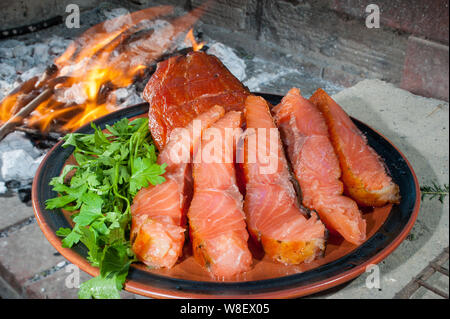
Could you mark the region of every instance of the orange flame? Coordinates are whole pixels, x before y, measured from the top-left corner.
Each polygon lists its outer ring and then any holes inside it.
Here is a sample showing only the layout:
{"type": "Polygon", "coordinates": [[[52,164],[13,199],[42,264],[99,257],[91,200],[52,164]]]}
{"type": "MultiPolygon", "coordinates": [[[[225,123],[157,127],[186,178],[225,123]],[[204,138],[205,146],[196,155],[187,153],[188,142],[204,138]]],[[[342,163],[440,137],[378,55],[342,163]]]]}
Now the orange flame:
{"type": "Polygon", "coordinates": [[[194,51],[198,51],[202,49],[204,47],[205,43],[206,42],[202,42],[198,43],[195,38],[193,33],[193,29],[191,28],[188,32],[185,39],[186,42],[186,40],[190,42],[192,47],[194,51]]]}
{"type": "Polygon", "coordinates": [[[11,114],[15,114],[14,109],[19,97],[19,92],[16,92],[16,93],[6,96],[4,100],[2,102],[0,109],[0,120],[1,122],[5,122],[10,118],[11,114]]]}
{"type": "MultiPolygon", "coordinates": [[[[162,6],[149,8],[103,22],[89,29],[70,44],[66,51],[53,62],[59,69],[54,77],[68,77],[54,88],[55,94],[38,106],[25,122],[27,126],[36,127],[43,131],[48,131],[53,125],[57,124],[56,130],[72,131],[93,120],[109,113],[117,108],[114,94],[109,95],[109,91],[129,86],[133,83],[136,78],[144,74],[145,69],[153,63],[162,55],[172,48],[175,38],[193,26],[203,12],[205,4],[189,13],[173,20],[166,24],[162,23],[157,29],[152,23],[157,23],[156,18],[168,15],[173,12],[173,6],[162,6]]],[[[0,122],[6,122],[16,111],[22,92],[19,91],[6,97],[0,104],[0,122]]],[[[191,28],[190,32],[194,50],[198,50],[204,45],[196,42],[191,28]]]]}

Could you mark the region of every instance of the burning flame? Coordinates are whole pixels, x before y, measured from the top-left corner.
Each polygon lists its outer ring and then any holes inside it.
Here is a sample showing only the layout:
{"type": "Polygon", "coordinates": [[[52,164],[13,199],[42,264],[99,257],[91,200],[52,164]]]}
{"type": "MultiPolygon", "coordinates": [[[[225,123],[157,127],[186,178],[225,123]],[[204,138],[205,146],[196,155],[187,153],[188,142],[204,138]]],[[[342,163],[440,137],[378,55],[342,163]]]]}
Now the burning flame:
{"type": "Polygon", "coordinates": [[[71,73],[67,81],[55,87],[56,101],[52,98],[44,102],[35,110],[27,121],[28,126],[38,127],[43,131],[48,131],[53,121],[67,115],[67,122],[61,127],[65,131],[71,131],[93,120],[109,113],[115,109],[116,101],[114,96],[111,98],[101,97],[103,87],[118,88],[126,87],[133,83],[133,78],[147,67],[144,65],[138,65],[127,70],[113,65],[109,66],[106,62],[108,55],[104,55],[104,59],[100,59],[90,66],[86,72],[83,67],[71,73]],[[72,103],[68,106],[66,101],[58,100],[58,91],[65,91],[82,99],[84,96],[84,102],[80,104],[72,103]]]}
{"type": "Polygon", "coordinates": [[[188,32],[186,36],[185,41],[189,41],[190,42],[192,47],[194,51],[198,51],[202,49],[204,47],[205,43],[206,42],[202,42],[198,43],[195,38],[193,33],[193,29],[191,28],[188,32]]]}
{"type": "Polygon", "coordinates": [[[17,92],[7,96],[2,102],[0,109],[0,120],[1,122],[5,122],[10,118],[11,114],[14,114],[14,108],[18,101],[19,93],[17,92]]]}
{"type": "MultiPolygon", "coordinates": [[[[71,44],[64,53],[53,61],[58,71],[51,77],[62,79],[54,88],[54,95],[40,104],[25,121],[26,126],[35,127],[45,132],[52,128],[61,131],[72,131],[93,120],[109,113],[117,108],[115,96],[111,91],[131,85],[138,78],[145,74],[145,70],[166,52],[174,48],[174,40],[193,26],[203,12],[206,4],[185,15],[168,22],[164,20],[156,20],[173,12],[173,6],[162,6],[145,9],[101,23],[89,29],[71,44]]],[[[0,122],[5,122],[15,114],[22,96],[26,96],[28,92],[23,92],[19,90],[6,97],[0,104],[0,122]]],[[[193,49],[198,51],[204,45],[196,42],[191,28],[187,36],[191,40],[193,49]]],[[[44,84],[38,82],[35,87],[41,90],[44,84]]]]}

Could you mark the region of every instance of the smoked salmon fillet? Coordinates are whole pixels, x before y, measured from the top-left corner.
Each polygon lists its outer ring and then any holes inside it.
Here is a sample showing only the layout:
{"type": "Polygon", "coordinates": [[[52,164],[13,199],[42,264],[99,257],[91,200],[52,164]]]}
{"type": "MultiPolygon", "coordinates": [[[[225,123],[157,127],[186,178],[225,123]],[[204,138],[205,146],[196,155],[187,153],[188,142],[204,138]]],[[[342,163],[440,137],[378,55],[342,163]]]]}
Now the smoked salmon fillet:
{"type": "Polygon", "coordinates": [[[246,184],[246,193],[244,207],[247,219],[248,228],[253,237],[262,244],[266,254],[273,259],[286,264],[297,264],[311,261],[324,252],[327,233],[325,227],[314,211],[308,219],[306,211],[298,205],[295,191],[291,181],[278,130],[274,123],[267,103],[262,97],[250,96],[245,101],[245,117],[247,125],[244,142],[244,161],[243,166],[246,184]]]}
{"type": "Polygon", "coordinates": [[[249,93],[247,89],[228,70],[217,57],[201,52],[191,52],[186,55],[173,57],[159,63],[156,70],[145,87],[143,97],[149,104],[149,128],[157,147],[161,150],[166,143],[172,129],[176,127],[184,127],[198,115],[215,105],[222,105],[226,111],[243,109],[245,99],[249,93]]]}
{"type": "Polygon", "coordinates": [[[193,251],[195,259],[202,265],[206,267],[215,278],[226,278],[250,270],[252,262],[252,256],[248,248],[247,241],[249,237],[246,227],[245,218],[243,211],[243,198],[236,183],[235,170],[233,158],[235,142],[240,134],[239,130],[242,122],[242,112],[231,111],[203,133],[202,146],[198,150],[194,158],[193,170],[194,186],[194,193],[188,214],[193,251]],[[213,145],[215,152],[208,152],[213,145]]]}
{"type": "Polygon", "coordinates": [[[224,109],[219,106],[215,106],[200,115],[186,127],[184,131],[174,131],[169,142],[158,157],[158,164],[166,163],[165,183],[141,189],[134,198],[131,209],[132,217],[131,238],[132,248],[139,260],[149,266],[157,268],[171,268],[181,255],[185,239],[187,207],[192,194],[191,156],[201,137],[201,133],[224,115],[224,109]],[[194,127],[198,127],[199,133],[195,133],[194,127]]]}
{"type": "Polygon", "coordinates": [[[322,89],[318,89],[309,100],[317,106],[324,116],[327,124],[331,140],[340,162],[342,173],[342,179],[347,193],[359,204],[365,206],[383,206],[389,203],[399,203],[400,199],[399,188],[393,181],[387,172],[384,164],[382,160],[368,144],[366,139],[343,109],[322,89]]]}
{"type": "Polygon", "coordinates": [[[343,185],[340,180],[341,172],[339,161],[329,138],[327,125],[321,112],[310,102],[301,96],[299,89],[293,87],[273,110],[276,122],[283,135],[287,148],[288,156],[301,189],[303,205],[310,209],[315,210],[328,228],[336,231],[349,242],[358,245],[366,239],[366,223],[355,201],[343,195],[343,185]]]}

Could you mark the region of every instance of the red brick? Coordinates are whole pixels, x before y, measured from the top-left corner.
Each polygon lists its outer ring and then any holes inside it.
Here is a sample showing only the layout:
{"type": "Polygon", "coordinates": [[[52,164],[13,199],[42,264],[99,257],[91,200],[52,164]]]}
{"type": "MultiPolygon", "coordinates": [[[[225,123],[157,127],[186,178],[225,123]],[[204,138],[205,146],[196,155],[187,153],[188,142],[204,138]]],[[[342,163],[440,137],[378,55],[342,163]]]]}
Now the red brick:
{"type": "Polygon", "coordinates": [[[410,91],[416,94],[445,100],[449,101],[449,47],[441,44],[411,36],[408,41],[407,54],[405,60],[403,75],[401,85],[402,88],[410,91]]]}

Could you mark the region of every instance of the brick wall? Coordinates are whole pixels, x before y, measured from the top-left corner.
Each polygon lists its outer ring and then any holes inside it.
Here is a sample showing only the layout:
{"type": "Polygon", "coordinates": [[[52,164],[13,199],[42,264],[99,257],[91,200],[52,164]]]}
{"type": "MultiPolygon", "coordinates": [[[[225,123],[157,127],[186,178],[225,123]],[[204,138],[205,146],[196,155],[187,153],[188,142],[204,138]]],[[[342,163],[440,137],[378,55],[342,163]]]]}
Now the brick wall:
{"type": "MultiPolygon", "coordinates": [[[[234,47],[239,47],[253,54],[275,59],[281,63],[297,67],[344,86],[350,86],[365,78],[383,79],[418,94],[448,100],[448,39],[449,29],[448,0],[399,0],[395,1],[381,0],[374,1],[368,0],[276,0],[215,0],[201,18],[202,26],[198,27],[204,34],[234,47]],[[366,5],[376,3],[380,9],[380,28],[367,28],[365,24],[366,14],[366,5]],[[280,59],[280,54],[289,57],[280,59]],[[428,57],[425,62],[422,57],[428,57]]],[[[156,2],[176,5],[183,8],[191,8],[202,4],[204,0],[172,0],[168,1],[132,0],[144,6],[156,2]]]]}

